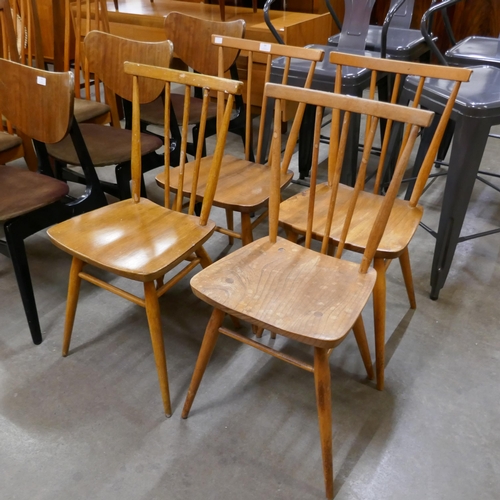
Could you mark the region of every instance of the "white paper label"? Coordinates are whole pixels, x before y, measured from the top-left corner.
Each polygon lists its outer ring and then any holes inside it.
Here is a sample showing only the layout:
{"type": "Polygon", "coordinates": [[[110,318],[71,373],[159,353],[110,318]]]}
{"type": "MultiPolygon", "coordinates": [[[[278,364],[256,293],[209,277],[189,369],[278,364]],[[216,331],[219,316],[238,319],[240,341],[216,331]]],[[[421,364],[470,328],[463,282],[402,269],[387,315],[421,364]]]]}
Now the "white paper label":
{"type": "Polygon", "coordinates": [[[41,76],[37,76],[37,84],[44,86],[46,86],[46,78],[41,76]]]}
{"type": "Polygon", "coordinates": [[[271,50],[271,45],[268,43],[261,43],[259,47],[260,51],[266,52],[270,52],[271,50]]]}
{"type": "Polygon", "coordinates": [[[223,38],[221,37],[215,37],[214,40],[214,44],[222,44],[223,38]]]}

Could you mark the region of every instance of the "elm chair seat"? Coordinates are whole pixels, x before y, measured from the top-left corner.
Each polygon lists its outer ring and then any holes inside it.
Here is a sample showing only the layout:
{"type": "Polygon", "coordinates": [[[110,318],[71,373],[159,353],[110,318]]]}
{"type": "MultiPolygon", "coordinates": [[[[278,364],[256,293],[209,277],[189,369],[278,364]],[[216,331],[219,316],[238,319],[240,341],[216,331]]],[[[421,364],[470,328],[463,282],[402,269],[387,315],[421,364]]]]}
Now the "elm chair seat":
{"type": "Polygon", "coordinates": [[[498,67],[500,68],[500,38],[485,37],[479,36],[471,36],[459,42],[445,53],[445,57],[449,64],[463,66],[474,64],[483,64],[498,67]]]}
{"type": "MultiPolygon", "coordinates": [[[[105,127],[90,123],[83,123],[79,126],[91,157],[93,164],[97,167],[123,163],[130,160],[131,156],[131,131],[126,129],[120,129],[113,127],[105,127]]],[[[66,137],[61,142],[48,146],[48,151],[50,155],[65,163],[72,165],[79,165],[79,160],[74,146],[70,138],[66,137]]],[[[160,148],[163,143],[159,137],[149,134],[141,134],[141,149],[143,156],[153,152],[160,148]]]]}

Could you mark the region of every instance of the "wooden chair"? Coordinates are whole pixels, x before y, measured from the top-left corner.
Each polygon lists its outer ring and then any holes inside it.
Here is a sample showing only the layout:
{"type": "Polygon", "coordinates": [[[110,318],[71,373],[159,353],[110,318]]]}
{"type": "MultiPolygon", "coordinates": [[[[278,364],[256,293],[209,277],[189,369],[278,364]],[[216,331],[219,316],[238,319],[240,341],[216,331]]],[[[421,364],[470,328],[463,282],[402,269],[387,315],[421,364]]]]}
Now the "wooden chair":
{"type": "MultiPolygon", "coordinates": [[[[130,40],[94,30],[85,37],[85,51],[90,70],[100,78],[108,92],[119,96],[126,101],[132,101],[132,78],[124,73],[123,66],[124,61],[144,63],[168,68],[172,57],[171,43],[167,41],[161,42],[143,42],[130,40]]],[[[115,165],[116,183],[101,182],[104,191],[121,199],[130,197],[131,130],[124,129],[92,123],[81,123],[81,130],[94,165],[98,167],[115,165]]],[[[152,134],[141,134],[142,152],[144,160],[143,172],[159,166],[154,152],[162,146],[162,140],[152,134]]],[[[49,147],[49,153],[62,165],[79,165],[77,153],[68,138],[49,147]]],[[[149,95],[143,97],[143,103],[157,99],[163,88],[159,83],[148,86],[149,95]]],[[[62,178],[78,181],[80,177],[65,168],[62,178]]]]}
{"type": "MultiPolygon", "coordinates": [[[[369,378],[373,376],[370,356],[361,313],[374,288],[377,274],[370,266],[382,237],[415,141],[421,127],[429,125],[432,119],[431,112],[347,96],[268,83],[265,90],[266,96],[276,98],[271,164],[269,214],[269,235],[235,251],[201,272],[190,281],[195,295],[214,307],[203,341],[182,414],[185,419],[188,415],[206,367],[220,332],[224,334],[313,373],[315,381],[326,493],[328,499],[333,499],[332,430],[329,354],[353,328],[369,378]],[[333,175],[330,202],[331,211],[322,234],[328,235],[336,201],[350,118],[353,113],[366,114],[370,123],[355,191],[359,196],[379,119],[398,120],[408,124],[410,131],[408,139],[401,151],[396,170],[386,195],[378,208],[361,264],[339,259],[347,240],[340,240],[335,258],[328,255],[329,237],[322,238],[321,253],[310,249],[316,225],[315,183],[311,183],[307,213],[308,225],[305,248],[278,236],[281,191],[280,174],[286,166],[280,165],[281,151],[281,113],[284,100],[299,102],[302,109],[308,103],[316,108],[314,139],[315,145],[311,179],[316,180],[318,172],[318,155],[323,107],[332,109],[332,134],[341,131],[339,148],[331,147],[329,161],[333,175]],[[312,365],[223,326],[223,318],[227,314],[314,347],[314,361],[312,365]],[[340,113],[344,111],[344,123],[340,126],[340,113]]],[[[297,140],[299,120],[295,119],[282,162],[288,162],[297,140]]],[[[348,233],[351,222],[350,214],[358,202],[358,196],[352,196],[344,222],[344,233],[348,233]]]]}
{"type": "Polygon", "coordinates": [[[75,94],[75,117],[80,122],[88,122],[102,124],[112,123],[115,127],[119,127],[119,113],[117,108],[115,96],[111,93],[105,96],[102,95],[99,78],[95,78],[89,69],[89,64],[84,54],[83,45],[85,37],[91,30],[110,32],[106,0],[65,0],[64,5],[65,12],[64,41],[64,71],[70,71],[72,48],[74,52],[75,94]],[[83,82],[84,96],[80,96],[83,82]]]}
{"type": "MultiPolygon", "coordinates": [[[[244,51],[247,63],[242,69],[246,75],[246,89],[245,160],[229,155],[224,156],[219,182],[213,205],[226,209],[228,228],[217,227],[218,231],[229,236],[231,244],[236,237],[245,245],[253,241],[253,229],[267,217],[267,206],[269,197],[270,169],[262,160],[267,152],[263,152],[263,143],[265,119],[260,120],[257,145],[256,162],[251,161],[253,157],[252,140],[252,104],[260,105],[262,118],[266,116],[267,96],[263,95],[262,102],[257,103],[254,95],[255,89],[258,85],[262,86],[270,79],[272,59],[276,57],[285,58],[287,69],[292,59],[309,64],[309,72],[305,82],[305,88],[310,86],[317,62],[322,60],[324,53],[320,50],[301,48],[216,35],[212,35],[212,40],[219,49],[219,66],[221,75],[226,65],[224,60],[225,50],[244,51]],[[239,212],[241,216],[241,232],[234,231],[233,211],[239,212]],[[253,222],[251,219],[251,214],[264,210],[253,222]],[[259,63],[260,69],[257,74],[255,63],[259,63]]],[[[211,156],[202,161],[200,182],[198,184],[198,200],[203,198],[210,165],[211,156]]],[[[180,169],[174,168],[170,175],[170,190],[174,192],[178,191],[178,180],[180,169]]],[[[280,184],[283,189],[290,183],[294,173],[285,169],[281,174],[280,184]]],[[[161,173],[157,178],[158,185],[165,187],[166,183],[161,173]]],[[[284,72],[280,83],[287,84],[288,70],[284,72]]],[[[190,183],[186,184],[184,194],[190,195],[190,183]]],[[[188,178],[193,174],[189,171],[185,171],[188,178]]]]}
{"type": "MultiPolygon", "coordinates": [[[[174,44],[176,56],[188,67],[198,73],[215,76],[220,74],[218,64],[218,48],[211,44],[211,38],[214,33],[224,36],[243,38],[245,31],[245,23],[242,19],[230,22],[220,22],[197,18],[177,12],[171,12],[165,17],[164,26],[167,38],[174,44]]],[[[173,93],[171,99],[175,120],[172,121],[171,140],[171,160],[173,166],[179,166],[180,148],[180,133],[178,125],[183,123],[183,105],[184,97],[182,93],[173,93]]],[[[144,128],[150,124],[164,126],[164,106],[163,97],[158,99],[141,107],[141,116],[144,128]]],[[[194,146],[197,142],[202,99],[194,95],[190,107],[189,126],[193,125],[193,142],[188,145],[188,153],[194,154],[194,146]]],[[[233,118],[230,124],[230,131],[237,133],[244,141],[244,106],[243,101],[239,95],[236,100],[236,107],[233,118]]],[[[239,50],[226,49],[224,55],[224,66],[221,71],[225,72],[231,72],[231,77],[237,79],[235,63],[239,50]]],[[[205,138],[216,134],[216,105],[211,102],[208,112],[208,120],[205,132],[205,138]]]]}
{"type": "MultiPolygon", "coordinates": [[[[423,64],[371,58],[332,52],[330,56],[330,63],[337,65],[337,73],[344,67],[362,67],[372,70],[372,78],[369,92],[370,98],[374,99],[378,74],[389,74],[393,76],[394,86],[390,97],[391,103],[397,103],[402,86],[401,82],[410,74],[419,77],[419,90],[413,102],[413,108],[418,106],[425,77],[442,78],[455,83],[453,91],[447,100],[445,109],[426,155],[423,166],[417,180],[417,186],[410,201],[396,200],[386,231],[374,255],[374,266],[378,273],[374,293],[374,309],[377,379],[377,387],[382,391],[384,384],[385,318],[386,310],[386,270],[393,259],[399,259],[411,308],[416,308],[416,303],[411,270],[408,246],[422,218],[423,209],[418,202],[432,167],[461,83],[469,80],[471,71],[423,64]]],[[[331,191],[338,188],[336,215],[328,236],[333,245],[338,245],[341,239],[345,237],[345,247],[350,250],[361,253],[365,252],[370,233],[377,215],[377,211],[384,198],[380,195],[384,169],[388,162],[388,156],[395,146],[394,136],[391,146],[389,140],[391,136],[392,122],[388,121],[384,135],[374,183],[367,185],[373,192],[363,192],[353,214],[349,234],[342,236],[343,216],[355,189],[342,184],[338,187],[333,182],[332,164],[329,166],[328,181],[319,185],[316,190],[315,201],[317,208],[314,224],[313,238],[321,239],[325,236],[321,229],[324,225],[324,220],[327,215],[331,191]]],[[[306,235],[308,226],[307,213],[307,196],[301,193],[283,202],[280,212],[280,223],[291,241],[297,241],[298,235],[306,235]]],[[[340,80],[336,80],[335,91],[340,93],[340,80]]]]}
{"type": "MultiPolygon", "coordinates": [[[[171,416],[171,409],[158,299],[178,281],[198,265],[207,266],[212,262],[202,246],[215,230],[215,224],[208,218],[216,185],[235,93],[241,92],[241,82],[127,62],[124,69],[128,76],[133,75],[132,199],[122,201],[50,228],[48,234],[55,245],[73,256],[70,273],[63,346],[63,356],[67,356],[72,332],[81,279],[88,281],[145,308],[148,320],[165,412],[167,416],[171,416]],[[167,139],[170,116],[170,94],[171,84],[186,84],[186,110],[189,111],[189,97],[192,87],[203,88],[202,125],[206,121],[210,90],[228,93],[227,101],[217,137],[217,144],[213,158],[209,194],[205,197],[200,217],[194,216],[194,195],[187,214],[181,213],[182,201],[179,197],[171,209],[167,192],[165,198],[165,207],[160,206],[140,196],[141,178],[140,102],[148,99],[151,94],[150,86],[156,89],[159,85],[165,88],[167,139]],[[86,265],[102,269],[137,282],[142,282],[144,287],[144,298],[140,298],[103,281],[83,269],[86,265]],[[166,273],[180,265],[184,261],[188,262],[169,282],[163,283],[163,278],[166,273]]],[[[201,137],[198,143],[196,162],[199,166],[202,143],[201,137]]],[[[165,170],[169,170],[169,148],[165,148],[165,170]]],[[[187,142],[187,127],[182,132],[183,148],[187,142]]]]}
{"type": "Polygon", "coordinates": [[[75,215],[105,205],[106,202],[84,144],[80,146],[81,160],[87,184],[85,194],[76,199],[70,196],[67,184],[53,178],[45,143],[57,142],[68,133],[74,142],[82,142],[77,122],[73,120],[73,75],[69,73],[56,73],[43,71],[0,58],[0,110],[19,133],[34,139],[39,159],[41,173],[35,173],[20,167],[0,166],[0,221],[4,229],[5,241],[0,241],[0,253],[11,258],[33,341],[36,345],[43,342],[24,244],[24,239],[49,226],[67,219],[75,215]]]}

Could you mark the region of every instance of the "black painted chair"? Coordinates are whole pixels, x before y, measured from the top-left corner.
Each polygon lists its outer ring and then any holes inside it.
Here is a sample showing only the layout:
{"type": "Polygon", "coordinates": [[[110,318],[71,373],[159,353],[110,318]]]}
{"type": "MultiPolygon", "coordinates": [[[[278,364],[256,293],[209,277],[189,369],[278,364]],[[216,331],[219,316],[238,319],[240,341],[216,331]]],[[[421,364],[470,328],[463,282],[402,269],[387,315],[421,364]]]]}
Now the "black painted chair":
{"type": "Polygon", "coordinates": [[[73,74],[48,72],[5,60],[0,58],[0,85],[3,90],[0,94],[0,107],[4,116],[21,132],[33,139],[39,160],[40,173],[32,172],[20,167],[0,166],[0,222],[4,227],[5,240],[0,241],[0,253],[11,258],[32,338],[36,345],[43,341],[24,243],[24,239],[51,225],[107,204],[78,125],[73,119],[74,87],[73,74]],[[85,193],[76,199],[70,196],[67,184],[53,177],[45,144],[59,141],[69,133],[78,153],[86,181],[85,193]]]}
{"type": "MultiPolygon", "coordinates": [[[[465,236],[461,236],[462,226],[491,127],[500,124],[500,68],[482,65],[472,67],[473,73],[470,82],[463,84],[457,97],[451,119],[454,123],[454,136],[439,224],[437,232],[424,226],[436,239],[436,244],[431,273],[431,298],[435,300],[446,281],[458,243],[482,236],[500,232],[498,229],[465,236]]],[[[444,103],[451,91],[450,83],[441,80],[428,80],[422,90],[421,104],[439,115],[443,111],[444,103]]],[[[448,61],[439,51],[428,31],[429,18],[435,14],[442,11],[462,0],[443,0],[427,11],[422,20],[421,29],[434,54],[442,64],[448,65],[448,61]]],[[[431,127],[423,135],[413,173],[418,172],[421,161],[432,138],[433,131],[431,127]]],[[[409,77],[405,83],[402,96],[402,100],[411,100],[417,90],[417,82],[409,77]]],[[[412,193],[410,188],[407,198],[412,193]]]]}

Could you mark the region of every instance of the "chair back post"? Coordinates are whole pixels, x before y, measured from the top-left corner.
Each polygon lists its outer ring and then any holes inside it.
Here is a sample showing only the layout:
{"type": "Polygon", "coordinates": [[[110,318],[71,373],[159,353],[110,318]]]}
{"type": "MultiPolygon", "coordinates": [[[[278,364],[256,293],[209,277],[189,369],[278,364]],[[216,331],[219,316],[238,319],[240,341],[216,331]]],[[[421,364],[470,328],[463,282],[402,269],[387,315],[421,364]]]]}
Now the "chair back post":
{"type": "Polygon", "coordinates": [[[391,26],[399,28],[404,28],[408,29],[410,27],[414,0],[393,0],[383,23],[381,37],[381,58],[387,58],[387,39],[388,31],[391,26]],[[401,16],[397,15],[400,10],[403,11],[401,16]],[[408,11],[411,7],[411,12],[408,11]]]}

